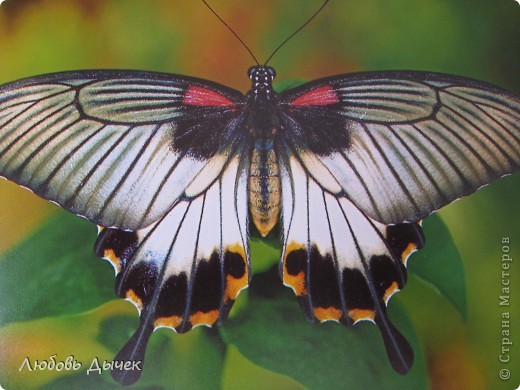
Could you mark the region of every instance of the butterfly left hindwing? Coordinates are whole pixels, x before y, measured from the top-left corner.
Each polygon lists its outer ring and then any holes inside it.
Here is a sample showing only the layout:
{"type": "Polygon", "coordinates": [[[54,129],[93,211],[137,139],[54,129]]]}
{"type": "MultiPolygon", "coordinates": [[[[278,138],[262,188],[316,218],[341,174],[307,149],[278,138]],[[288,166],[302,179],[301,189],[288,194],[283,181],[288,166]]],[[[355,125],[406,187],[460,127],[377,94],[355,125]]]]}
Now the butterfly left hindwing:
{"type": "MultiPolygon", "coordinates": [[[[140,312],[141,323],[135,334],[117,356],[115,360],[142,361],[149,336],[156,327],[168,327],[182,333],[200,325],[212,325],[225,319],[240,291],[248,286],[250,277],[249,250],[247,234],[247,222],[246,171],[239,170],[239,157],[230,157],[220,178],[209,188],[192,198],[180,199],[164,217],[147,228],[133,232],[102,228],[96,244],[97,254],[110,260],[118,271],[116,279],[116,294],[134,303],[140,312]]],[[[141,372],[129,373],[123,370],[112,373],[120,382],[129,384],[136,381],[141,372]]]]}

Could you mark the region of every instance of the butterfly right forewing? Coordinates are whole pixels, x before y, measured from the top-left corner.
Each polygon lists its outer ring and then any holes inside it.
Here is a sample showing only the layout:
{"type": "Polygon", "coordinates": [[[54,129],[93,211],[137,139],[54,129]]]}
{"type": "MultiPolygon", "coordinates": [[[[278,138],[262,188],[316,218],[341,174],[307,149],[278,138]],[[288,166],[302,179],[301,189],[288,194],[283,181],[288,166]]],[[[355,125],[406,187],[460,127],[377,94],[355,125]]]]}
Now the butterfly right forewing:
{"type": "Polygon", "coordinates": [[[312,153],[316,156],[306,168],[320,180],[336,181],[343,193],[372,218],[385,223],[399,223],[405,221],[417,221],[454,200],[468,194],[502,176],[516,171],[520,166],[520,99],[513,94],[488,84],[459,77],[423,72],[366,72],[322,79],[282,93],[281,98],[288,124],[294,128],[292,142],[300,146],[301,155],[312,153]],[[325,175],[318,172],[329,172],[325,175]]]}

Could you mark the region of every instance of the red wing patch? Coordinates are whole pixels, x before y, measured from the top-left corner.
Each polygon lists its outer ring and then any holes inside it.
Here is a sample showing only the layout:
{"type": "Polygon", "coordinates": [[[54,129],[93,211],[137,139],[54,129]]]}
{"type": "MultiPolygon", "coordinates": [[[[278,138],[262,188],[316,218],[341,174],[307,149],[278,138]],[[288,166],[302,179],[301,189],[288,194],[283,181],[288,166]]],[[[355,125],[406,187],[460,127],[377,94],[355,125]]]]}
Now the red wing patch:
{"type": "Polygon", "coordinates": [[[321,106],[335,104],[339,102],[339,98],[337,93],[332,86],[328,85],[310,91],[298,97],[289,104],[292,106],[321,106]]]}
{"type": "Polygon", "coordinates": [[[236,104],[234,102],[222,95],[214,91],[205,88],[191,85],[188,89],[185,94],[183,101],[184,104],[192,106],[217,107],[233,106],[236,104]]]}

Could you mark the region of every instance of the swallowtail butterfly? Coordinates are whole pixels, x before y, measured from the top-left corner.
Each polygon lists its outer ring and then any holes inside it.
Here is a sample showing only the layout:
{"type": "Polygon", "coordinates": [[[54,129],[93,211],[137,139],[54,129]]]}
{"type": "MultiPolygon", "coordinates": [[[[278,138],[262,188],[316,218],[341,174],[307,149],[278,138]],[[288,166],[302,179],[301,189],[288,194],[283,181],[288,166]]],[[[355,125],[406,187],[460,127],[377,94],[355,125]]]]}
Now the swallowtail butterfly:
{"type": "MultiPolygon", "coordinates": [[[[264,237],[279,223],[282,244],[280,270],[283,283],[293,290],[309,320],[337,321],[349,326],[365,319],[378,325],[391,363],[397,372],[405,374],[412,365],[414,351],[389,320],[385,307],[391,296],[406,284],[406,259],[426,242],[419,222],[437,209],[519,168],[520,160],[520,98],[502,89],[475,80],[441,74],[410,71],[368,72],[327,77],[278,93],[273,88],[274,68],[261,65],[250,67],[251,90],[245,94],[207,80],[176,75],[138,71],[99,70],[58,73],[16,81],[0,87],[0,175],[100,226],[94,251],[111,262],[116,270],[116,293],[134,303],[140,311],[140,326],[115,359],[142,360],[148,340],[155,327],[169,327],[183,333],[199,325],[212,325],[224,321],[240,291],[248,286],[251,276],[248,240],[250,220],[264,237]]],[[[134,383],[139,375],[115,371],[115,378],[125,384],[134,383]]]]}

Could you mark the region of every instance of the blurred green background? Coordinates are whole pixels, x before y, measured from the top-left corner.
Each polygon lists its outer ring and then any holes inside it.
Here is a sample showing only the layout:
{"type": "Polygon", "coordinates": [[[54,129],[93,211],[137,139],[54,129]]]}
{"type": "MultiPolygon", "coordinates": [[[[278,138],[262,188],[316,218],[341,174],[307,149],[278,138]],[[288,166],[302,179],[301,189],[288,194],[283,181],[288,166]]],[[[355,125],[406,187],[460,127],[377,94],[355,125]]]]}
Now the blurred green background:
{"type": "MultiPolygon", "coordinates": [[[[353,330],[331,325],[313,326],[309,337],[328,333],[343,348],[343,339],[352,342],[344,347],[345,358],[326,342],[295,345],[289,332],[284,339],[276,314],[276,299],[242,292],[236,310],[221,331],[199,329],[182,336],[161,329],[152,337],[149,360],[139,388],[224,388],[277,389],[370,387],[375,382],[379,388],[514,389],[520,382],[520,331],[518,327],[520,280],[520,174],[503,179],[468,198],[456,202],[438,213],[449,229],[464,264],[467,295],[467,320],[440,292],[412,273],[406,288],[391,300],[390,313],[405,322],[404,333],[414,341],[417,362],[408,379],[367,363],[357,371],[367,377],[365,382],[343,367],[343,359],[356,370],[357,353],[365,344],[369,354],[382,355],[381,365],[387,364],[375,327],[364,324],[353,330]],[[509,237],[513,260],[510,271],[511,307],[500,307],[501,283],[501,238],[509,237]],[[501,312],[511,313],[512,364],[499,363],[502,335],[501,312]],[[269,361],[269,351],[255,350],[254,341],[280,337],[280,350],[287,352],[287,362],[269,361]],[[509,368],[513,375],[508,381],[499,380],[499,369],[509,368]],[[314,355],[324,354],[320,363],[314,355]],[[290,366],[291,372],[276,368],[290,366]]],[[[7,253],[0,262],[0,274],[17,276],[5,282],[0,304],[0,385],[7,389],[49,388],[118,388],[108,377],[56,371],[18,372],[24,358],[47,359],[55,353],[61,361],[71,354],[88,366],[94,356],[110,360],[138,322],[132,305],[113,298],[113,271],[91,253],[96,228],[64,212],[11,183],[0,181],[0,253],[7,253]],[[28,244],[17,245],[33,233],[28,244]]],[[[253,61],[236,40],[199,1],[154,0],[8,0],[0,5],[0,83],[49,72],[95,68],[143,69],[204,77],[246,91],[250,84],[245,72],[253,61]]],[[[395,1],[369,0],[362,2],[333,0],[318,18],[286,46],[270,61],[277,71],[279,82],[311,79],[338,73],[385,69],[412,69],[451,73],[487,81],[520,94],[520,5],[513,0],[433,0],[395,1]]],[[[213,1],[214,7],[262,60],[318,7],[321,1],[275,0],[251,1],[213,1]]],[[[276,250],[256,243],[253,259],[255,270],[264,272],[276,258],[276,250]]],[[[310,329],[294,301],[295,317],[290,319],[294,333],[310,329]]],[[[420,251],[408,263],[420,262],[424,256],[420,251]]],[[[272,281],[269,273],[263,273],[264,286],[272,281]]],[[[288,300],[293,293],[275,291],[288,300]]]]}

